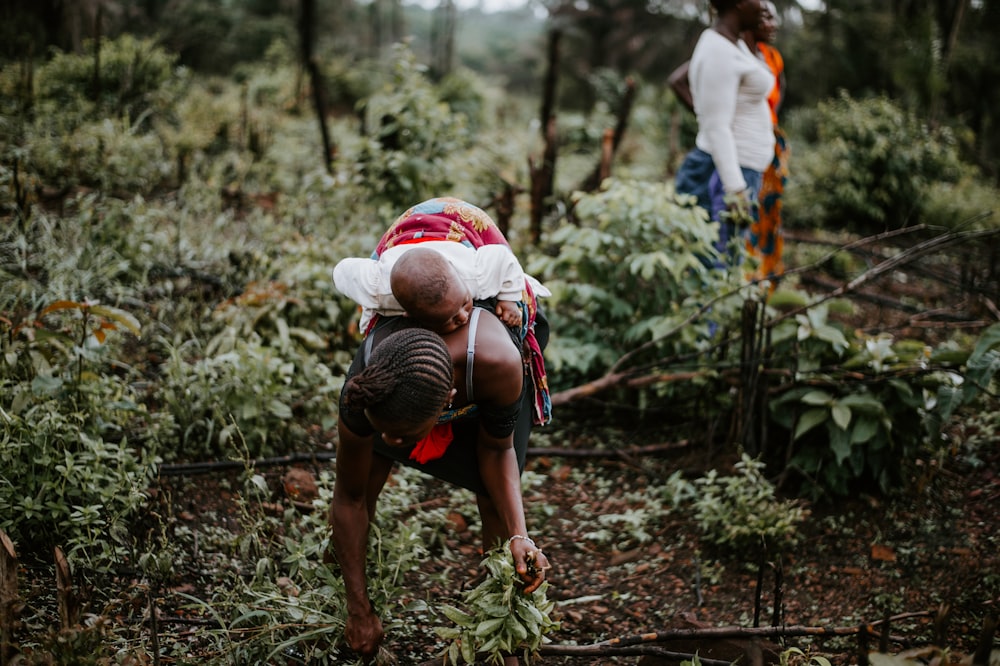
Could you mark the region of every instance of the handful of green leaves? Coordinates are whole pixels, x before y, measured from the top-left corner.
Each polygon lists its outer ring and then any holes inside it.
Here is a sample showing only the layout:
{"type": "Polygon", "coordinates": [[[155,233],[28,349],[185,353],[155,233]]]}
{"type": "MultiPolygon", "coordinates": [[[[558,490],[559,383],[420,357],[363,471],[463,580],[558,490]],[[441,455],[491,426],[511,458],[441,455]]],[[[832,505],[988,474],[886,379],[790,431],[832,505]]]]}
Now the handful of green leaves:
{"type": "Polygon", "coordinates": [[[558,628],[558,623],[549,617],[555,603],[546,598],[547,581],[530,594],[523,594],[523,584],[516,573],[512,555],[505,545],[488,552],[482,563],[488,574],[483,581],[463,594],[462,602],[467,611],[445,605],[442,609],[445,615],[457,625],[452,628],[436,628],[437,636],[451,641],[446,654],[449,664],[456,666],[460,658],[467,664],[473,664],[478,656],[490,664],[501,665],[505,655],[522,653],[526,663],[543,642],[548,642],[547,633],[558,628]]]}
{"type": "Polygon", "coordinates": [[[738,226],[752,224],[755,219],[754,209],[759,205],[750,195],[750,190],[727,194],[723,198],[726,209],[721,212],[720,218],[729,220],[738,226]]]}

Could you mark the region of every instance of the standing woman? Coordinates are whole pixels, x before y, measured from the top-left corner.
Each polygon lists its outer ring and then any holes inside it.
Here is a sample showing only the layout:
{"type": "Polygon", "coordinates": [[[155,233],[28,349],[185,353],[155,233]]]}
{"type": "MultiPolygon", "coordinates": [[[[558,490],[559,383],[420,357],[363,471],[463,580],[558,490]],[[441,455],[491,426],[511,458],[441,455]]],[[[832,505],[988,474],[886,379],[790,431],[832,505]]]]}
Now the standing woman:
{"type": "Polygon", "coordinates": [[[720,235],[716,247],[725,257],[736,231],[733,220],[742,211],[752,210],[760,188],[763,172],[774,158],[774,136],[767,98],[774,87],[775,77],[741,38],[742,33],[758,28],[762,7],[761,0],[710,0],[717,15],[711,26],[701,34],[687,68],[691,104],[699,122],[696,146],[685,158],[676,177],[677,193],[696,195],[699,203],[709,211],[711,219],[720,223],[720,235]]]}
{"type": "Polygon", "coordinates": [[[783,190],[788,173],[788,148],[785,135],[778,125],[778,112],[784,98],[785,88],[784,62],[780,52],[773,45],[777,32],[777,11],[773,2],[767,0],[762,3],[761,18],[757,29],[748,41],[775,76],[775,86],[767,97],[775,140],[774,155],[771,163],[764,172],[759,198],[758,218],[751,224],[747,242],[747,250],[759,259],[757,277],[770,281],[772,290],[785,269],[782,261],[783,241],[781,222],[783,190]]]}

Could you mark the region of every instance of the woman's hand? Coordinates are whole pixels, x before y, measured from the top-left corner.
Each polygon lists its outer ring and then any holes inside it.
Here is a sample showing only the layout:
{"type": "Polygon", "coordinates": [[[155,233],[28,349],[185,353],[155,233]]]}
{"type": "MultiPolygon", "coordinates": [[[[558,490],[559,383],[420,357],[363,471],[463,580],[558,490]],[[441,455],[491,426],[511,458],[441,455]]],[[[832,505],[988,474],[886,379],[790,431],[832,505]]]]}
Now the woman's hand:
{"type": "Polygon", "coordinates": [[[551,568],[545,555],[529,537],[516,535],[507,541],[515,564],[515,570],[525,585],[523,592],[528,595],[535,591],[545,580],[545,572],[551,568]]]}
{"type": "Polygon", "coordinates": [[[366,663],[375,658],[384,637],[384,632],[380,618],[371,610],[364,614],[349,614],[346,622],[345,637],[348,645],[351,649],[360,654],[366,663]]]}

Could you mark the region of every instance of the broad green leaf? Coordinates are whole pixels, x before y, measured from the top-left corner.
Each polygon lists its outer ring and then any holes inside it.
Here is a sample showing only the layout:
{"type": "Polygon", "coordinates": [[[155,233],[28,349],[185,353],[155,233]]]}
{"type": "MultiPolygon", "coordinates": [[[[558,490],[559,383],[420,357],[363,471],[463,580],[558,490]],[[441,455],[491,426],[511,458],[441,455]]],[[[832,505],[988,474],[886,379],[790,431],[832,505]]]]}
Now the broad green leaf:
{"type": "Polygon", "coordinates": [[[274,399],[269,402],[268,410],[272,415],[280,419],[285,419],[283,420],[291,419],[293,415],[291,407],[278,399],[274,399]]]}
{"type": "Polygon", "coordinates": [[[505,618],[501,617],[493,617],[479,623],[475,630],[475,635],[480,638],[483,638],[491,634],[504,624],[505,618]]]}
{"type": "Polygon", "coordinates": [[[877,419],[868,415],[859,415],[851,431],[851,444],[861,444],[867,442],[879,432],[879,423],[877,419]]]}
{"type": "Polygon", "coordinates": [[[838,465],[842,464],[851,454],[852,450],[850,435],[848,432],[840,428],[828,427],[831,451],[833,452],[836,461],[838,465]]]}
{"type": "Polygon", "coordinates": [[[829,325],[825,325],[814,328],[815,337],[830,343],[838,353],[841,353],[849,347],[849,344],[841,331],[833,326],[829,325]]]}
{"type": "Polygon", "coordinates": [[[850,407],[841,402],[836,402],[831,409],[831,414],[834,422],[840,429],[846,431],[850,424],[852,413],[850,407]]]}
{"type": "Polygon", "coordinates": [[[825,409],[810,409],[801,415],[797,424],[793,439],[797,440],[810,430],[829,419],[829,411],[825,409]]]}
{"type": "Polygon", "coordinates": [[[820,406],[825,406],[830,404],[835,399],[830,394],[824,391],[814,390],[802,396],[801,402],[809,405],[820,406]]]}
{"type": "Polygon", "coordinates": [[[467,627],[470,626],[473,621],[473,617],[467,613],[448,605],[443,605],[440,610],[453,622],[461,626],[467,627]]]}
{"type": "Polygon", "coordinates": [[[476,650],[473,641],[469,640],[461,640],[461,652],[463,658],[467,664],[475,664],[475,656],[476,650]]]}
{"type": "Polygon", "coordinates": [[[852,393],[840,399],[839,402],[847,406],[854,412],[876,416],[884,413],[884,406],[882,402],[870,394],[866,393],[852,393]]]}

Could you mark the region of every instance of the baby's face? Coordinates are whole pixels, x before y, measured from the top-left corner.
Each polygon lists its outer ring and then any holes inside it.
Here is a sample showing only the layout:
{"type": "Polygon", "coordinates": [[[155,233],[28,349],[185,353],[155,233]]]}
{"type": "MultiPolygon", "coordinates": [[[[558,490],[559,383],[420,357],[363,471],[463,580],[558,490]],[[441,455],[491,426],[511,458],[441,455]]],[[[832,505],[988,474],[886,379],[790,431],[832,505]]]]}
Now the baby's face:
{"type": "Polygon", "coordinates": [[[461,279],[456,279],[450,283],[449,288],[445,296],[434,307],[424,310],[415,310],[408,312],[409,316],[422,326],[441,335],[452,332],[468,324],[473,306],[472,294],[461,279]]]}

